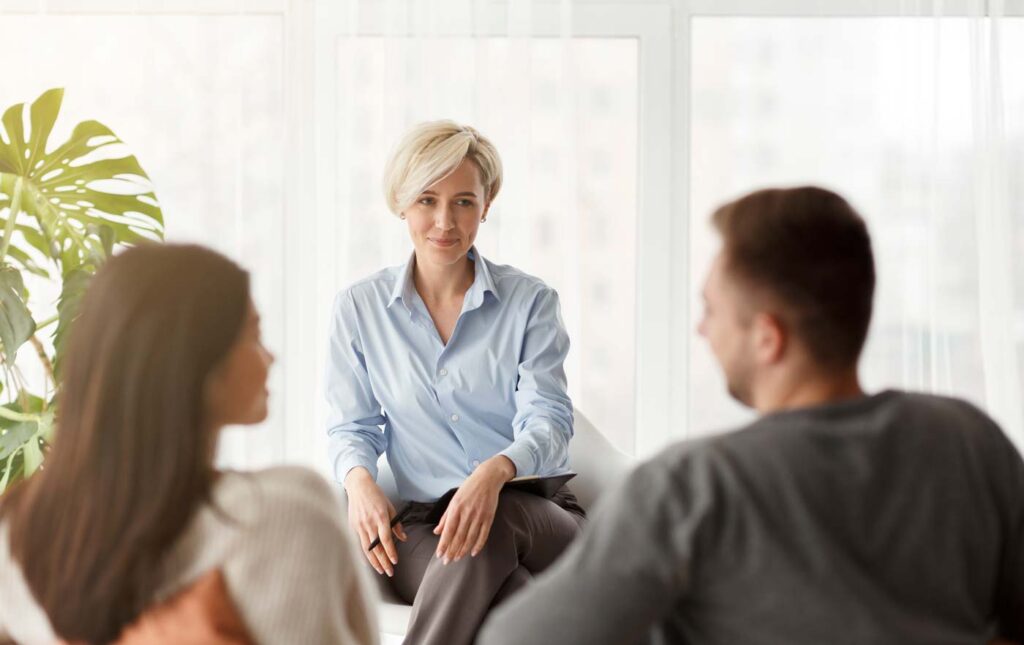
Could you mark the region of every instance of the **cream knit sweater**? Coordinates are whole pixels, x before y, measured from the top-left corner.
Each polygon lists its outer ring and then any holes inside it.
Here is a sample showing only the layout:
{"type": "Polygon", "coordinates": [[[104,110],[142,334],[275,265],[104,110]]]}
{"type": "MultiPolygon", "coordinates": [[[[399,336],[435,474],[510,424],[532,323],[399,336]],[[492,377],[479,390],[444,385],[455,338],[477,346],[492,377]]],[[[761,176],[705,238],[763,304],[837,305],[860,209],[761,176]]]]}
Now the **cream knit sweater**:
{"type": "MultiPolygon", "coordinates": [[[[169,597],[215,567],[223,571],[233,601],[258,644],[377,644],[376,599],[347,529],[343,526],[340,503],[328,484],[312,471],[295,467],[279,467],[251,473],[224,472],[213,489],[213,504],[202,507],[168,557],[166,581],[154,601],[169,597]]],[[[36,603],[9,552],[6,526],[0,526],[0,642],[11,640],[24,645],[49,644],[56,640],[47,617],[36,603]]]]}

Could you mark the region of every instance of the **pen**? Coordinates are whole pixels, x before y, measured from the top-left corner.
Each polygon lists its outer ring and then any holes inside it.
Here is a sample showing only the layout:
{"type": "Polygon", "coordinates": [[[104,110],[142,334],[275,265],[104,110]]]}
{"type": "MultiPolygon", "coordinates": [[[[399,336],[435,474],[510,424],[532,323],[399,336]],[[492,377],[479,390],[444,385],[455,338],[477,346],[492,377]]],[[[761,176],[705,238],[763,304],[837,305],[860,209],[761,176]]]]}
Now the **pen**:
{"type": "MultiPolygon", "coordinates": [[[[390,527],[392,528],[397,524],[404,520],[408,515],[412,505],[408,504],[399,512],[395,516],[390,523],[390,527]]],[[[366,551],[373,551],[381,542],[379,535],[372,541],[366,551]]]]}

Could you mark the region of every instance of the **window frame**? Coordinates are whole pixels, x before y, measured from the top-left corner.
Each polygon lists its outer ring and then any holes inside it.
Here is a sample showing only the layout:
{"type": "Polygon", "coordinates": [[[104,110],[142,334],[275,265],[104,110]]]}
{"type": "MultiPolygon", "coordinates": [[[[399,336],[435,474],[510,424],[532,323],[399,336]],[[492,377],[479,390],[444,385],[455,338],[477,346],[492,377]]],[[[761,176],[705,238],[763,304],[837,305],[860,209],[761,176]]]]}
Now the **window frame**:
{"type": "MultiPolygon", "coordinates": [[[[640,457],[649,456],[670,442],[689,436],[689,202],[691,26],[693,17],[840,17],[935,16],[974,16],[1024,17],[1024,0],[945,0],[940,3],[893,0],[573,0],[523,0],[530,3],[534,34],[559,36],[558,26],[570,15],[573,36],[637,38],[639,46],[639,102],[637,188],[637,256],[635,366],[636,429],[633,452],[640,457]]],[[[355,4],[341,0],[0,0],[0,14],[51,14],[224,15],[271,14],[283,17],[285,115],[288,189],[283,217],[298,224],[283,226],[282,242],[289,284],[280,301],[285,308],[284,321],[283,400],[277,401],[288,424],[270,436],[250,437],[258,445],[246,450],[245,459],[255,462],[274,456],[326,470],[326,440],[317,411],[322,397],[317,388],[323,365],[322,344],[334,288],[333,280],[322,278],[336,221],[333,181],[336,164],[330,147],[336,139],[335,109],[336,92],[329,91],[336,76],[336,37],[354,35],[355,4]]],[[[363,0],[361,6],[370,11],[401,0],[363,0]]],[[[506,15],[510,3],[486,3],[506,15]]],[[[372,20],[358,34],[374,36],[372,20]]],[[[494,36],[509,33],[495,20],[494,36]]]]}
{"type": "MultiPolygon", "coordinates": [[[[639,452],[639,444],[646,440],[641,428],[668,428],[668,409],[663,403],[669,395],[669,358],[664,349],[672,337],[669,321],[669,268],[671,261],[671,138],[663,136],[670,128],[673,90],[670,72],[671,48],[671,9],[667,4],[585,3],[571,5],[571,35],[583,38],[632,38],[638,41],[639,63],[637,194],[636,338],[628,339],[635,347],[635,429],[633,452],[639,452]]],[[[321,240],[337,239],[334,179],[338,163],[332,148],[339,130],[333,118],[336,113],[337,39],[345,37],[378,37],[386,34],[380,15],[348,15],[344,3],[322,2],[316,25],[316,84],[317,196],[318,230],[322,231],[321,240]]],[[[566,17],[561,4],[537,3],[532,8],[530,36],[557,38],[566,17]]],[[[332,279],[320,279],[315,299],[323,308],[324,321],[336,287],[332,279]]],[[[482,35],[509,36],[509,29],[498,20],[482,35]]],[[[452,26],[438,35],[479,36],[452,26]]],[[[329,258],[328,249],[318,248],[317,257],[329,258]]],[[[332,278],[335,272],[324,268],[323,272],[332,278]]],[[[594,419],[599,428],[602,420],[594,419]]]]}

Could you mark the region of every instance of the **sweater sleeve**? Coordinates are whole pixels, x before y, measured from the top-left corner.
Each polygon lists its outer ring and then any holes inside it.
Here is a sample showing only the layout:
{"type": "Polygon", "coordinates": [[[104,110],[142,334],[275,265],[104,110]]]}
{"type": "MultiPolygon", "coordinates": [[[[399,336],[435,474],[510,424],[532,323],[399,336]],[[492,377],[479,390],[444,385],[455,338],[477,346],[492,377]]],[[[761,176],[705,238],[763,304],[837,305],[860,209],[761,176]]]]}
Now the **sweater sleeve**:
{"type": "Polygon", "coordinates": [[[993,480],[993,484],[1001,510],[1004,533],[1002,537],[1003,549],[996,602],[996,608],[1001,636],[1017,642],[1024,642],[1024,461],[1010,440],[996,427],[993,434],[996,438],[990,459],[991,467],[986,471],[993,480]]]}
{"type": "Polygon", "coordinates": [[[340,643],[374,644],[378,641],[373,592],[357,566],[353,544],[342,524],[339,501],[325,481],[313,472],[299,468],[276,468],[272,478],[264,478],[259,510],[236,550],[223,566],[232,597],[256,642],[269,644],[294,642],[312,645],[340,643]]]}
{"type": "Polygon", "coordinates": [[[707,511],[707,488],[663,462],[658,460],[640,466],[622,485],[599,504],[582,537],[524,593],[516,595],[492,613],[477,642],[483,645],[548,644],[622,645],[641,642],[687,590],[692,580],[696,534],[707,511]]]}

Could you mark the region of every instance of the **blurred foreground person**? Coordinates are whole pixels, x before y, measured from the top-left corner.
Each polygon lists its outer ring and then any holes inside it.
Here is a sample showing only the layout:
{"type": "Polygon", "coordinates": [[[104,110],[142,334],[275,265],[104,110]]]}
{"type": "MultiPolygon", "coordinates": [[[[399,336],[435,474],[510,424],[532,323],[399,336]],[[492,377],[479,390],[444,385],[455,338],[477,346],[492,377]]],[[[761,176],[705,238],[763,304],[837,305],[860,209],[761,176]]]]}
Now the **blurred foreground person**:
{"type": "Polygon", "coordinates": [[[65,359],[56,441],[43,469],[0,501],[0,642],[11,640],[28,645],[62,640],[80,643],[376,643],[372,609],[330,486],[316,474],[293,466],[246,473],[215,470],[214,459],[219,431],[228,424],[257,424],[267,416],[267,374],[273,358],[261,344],[259,318],[251,300],[248,274],[226,258],[197,246],[145,245],[113,257],[99,271],[84,298],[65,359]]]}
{"type": "Polygon", "coordinates": [[[700,328],[725,375],[730,393],[762,416],[737,432],[673,446],[637,469],[620,489],[603,501],[581,539],[525,593],[513,597],[486,623],[480,642],[489,645],[680,643],[691,645],[816,644],[981,644],[997,637],[1024,640],[1024,462],[991,418],[962,400],[894,391],[865,395],[858,379],[857,362],[868,331],[876,275],[867,227],[844,199],[823,189],[808,188],[758,191],[720,208],[712,218],[724,244],[709,273],[700,328]]]}

